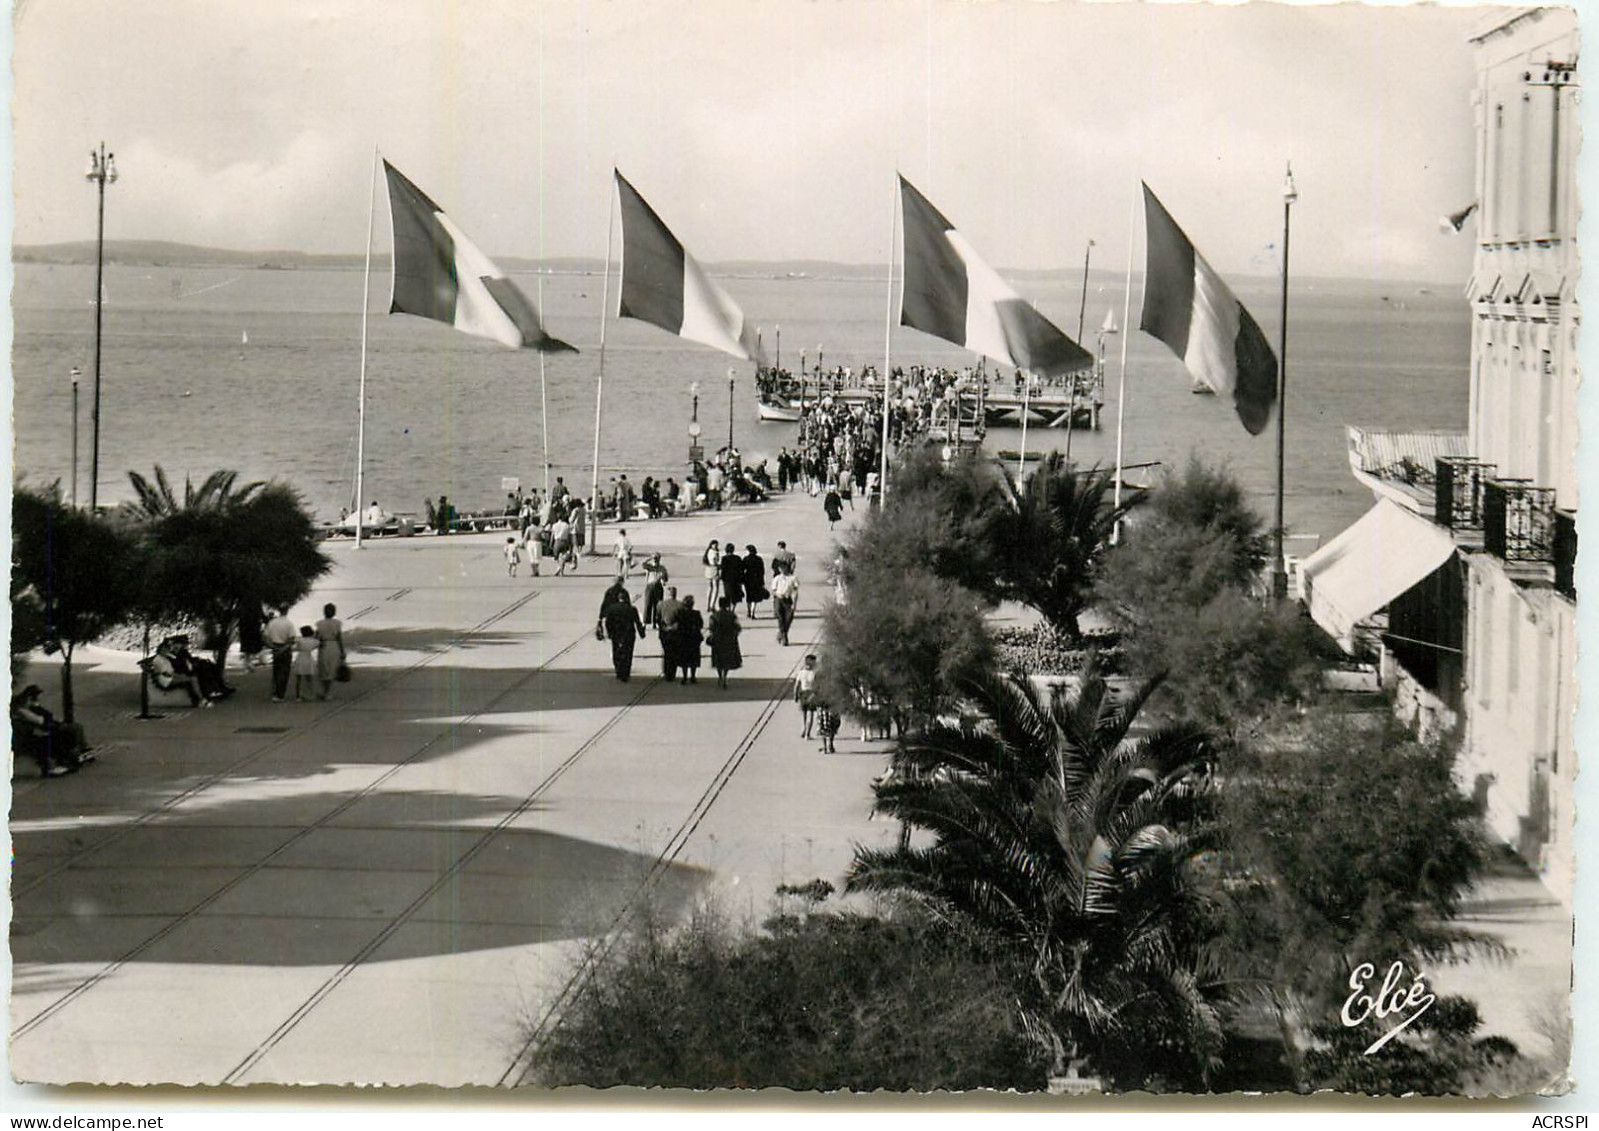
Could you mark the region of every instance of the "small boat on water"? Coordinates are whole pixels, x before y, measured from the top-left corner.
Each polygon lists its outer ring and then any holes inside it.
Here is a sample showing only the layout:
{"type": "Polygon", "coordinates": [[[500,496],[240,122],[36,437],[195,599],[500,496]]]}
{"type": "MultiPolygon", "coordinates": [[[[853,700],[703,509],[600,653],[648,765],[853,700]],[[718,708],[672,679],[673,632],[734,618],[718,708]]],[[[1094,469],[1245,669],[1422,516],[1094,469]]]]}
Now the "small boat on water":
{"type": "Polygon", "coordinates": [[[1002,449],[997,452],[998,459],[1008,462],[1018,462],[1025,458],[1026,463],[1042,459],[1046,453],[1039,451],[1029,451],[1024,454],[1012,449],[1002,449]]]}
{"type": "Polygon", "coordinates": [[[758,419],[763,422],[773,422],[794,423],[799,421],[801,417],[801,409],[796,405],[792,405],[773,400],[761,399],[757,405],[758,419]]]}

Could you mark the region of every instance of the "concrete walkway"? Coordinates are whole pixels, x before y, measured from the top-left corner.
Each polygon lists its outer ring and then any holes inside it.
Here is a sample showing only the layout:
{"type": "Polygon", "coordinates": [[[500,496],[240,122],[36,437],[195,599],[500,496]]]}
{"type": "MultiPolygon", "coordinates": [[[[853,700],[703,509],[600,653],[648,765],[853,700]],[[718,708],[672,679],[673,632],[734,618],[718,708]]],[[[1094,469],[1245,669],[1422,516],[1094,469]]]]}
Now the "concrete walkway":
{"type": "MultiPolygon", "coordinates": [[[[604,935],[647,890],[669,913],[711,893],[733,914],[765,915],[779,882],[840,881],[856,843],[890,843],[897,827],[869,820],[870,780],[885,767],[887,747],[845,732],[833,757],[800,739],[788,679],[819,628],[832,542],[819,504],[798,494],[761,506],[629,526],[639,551],[662,550],[675,582],[704,602],[699,554],[709,538],[758,545],[768,561],[780,537],[800,555],[801,611],[789,649],[777,646],[771,613],[744,625],[744,667],[723,692],[710,673],[694,688],[660,682],[655,636],[640,644],[632,682],[618,683],[593,625],[610,562],[588,559],[577,577],[507,578],[498,534],[329,544],[337,569],[292,616],[311,624],[326,600],[340,606],[356,676],[328,702],[270,704],[268,674],[232,675],[240,693],[211,710],[195,711],[168,697],[158,721],[139,721],[135,658],[91,649],[79,664],[80,715],[102,757],[78,775],[44,781],[26,764],[13,784],[12,1074],[29,1082],[512,1084],[525,1072],[528,1042],[569,984],[581,944],[604,935]]],[[[1570,919],[1528,872],[1511,867],[1492,875],[1467,907],[1468,925],[1500,935],[1516,957],[1428,972],[1436,986],[1478,999],[1488,1032],[1505,1033],[1532,1054],[1546,1050],[1543,1020],[1569,989],[1570,919]]],[[[29,674],[57,701],[58,673],[51,664],[29,674]]]]}
{"type": "MultiPolygon", "coordinates": [[[[844,740],[832,757],[801,739],[789,679],[819,627],[831,542],[819,503],[797,493],[765,505],[630,526],[640,551],[661,550],[674,581],[704,606],[700,553],[709,538],[758,545],[768,561],[781,537],[800,555],[801,613],[788,648],[777,646],[770,606],[742,634],[745,664],[723,692],[711,672],[692,688],[661,682],[656,637],[640,642],[632,682],[617,682],[593,624],[610,561],[586,560],[578,577],[507,578],[498,534],[329,544],[337,569],[292,616],[311,624],[324,601],[339,605],[356,676],[327,702],[271,704],[267,672],[231,676],[240,693],[204,712],[168,698],[159,721],[138,721],[138,680],[127,655],[91,651],[78,674],[79,713],[102,757],[75,776],[14,781],[12,1071],[21,1081],[54,1082],[513,1084],[524,1070],[526,1041],[568,983],[581,942],[605,933],[647,890],[670,911],[712,890],[733,913],[765,914],[777,884],[823,877],[838,885],[856,842],[888,841],[896,830],[869,818],[870,780],[885,767],[885,746],[844,740]]],[[[29,673],[56,700],[56,671],[29,673]]]]}

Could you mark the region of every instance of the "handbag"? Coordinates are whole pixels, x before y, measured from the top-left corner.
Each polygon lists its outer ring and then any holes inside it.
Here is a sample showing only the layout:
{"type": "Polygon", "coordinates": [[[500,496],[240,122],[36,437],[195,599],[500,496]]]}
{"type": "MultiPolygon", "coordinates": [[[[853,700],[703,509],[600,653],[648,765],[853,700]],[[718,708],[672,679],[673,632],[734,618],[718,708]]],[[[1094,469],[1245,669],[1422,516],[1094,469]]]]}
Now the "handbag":
{"type": "Polygon", "coordinates": [[[351,681],[352,677],[351,669],[347,663],[341,661],[336,670],[335,681],[342,683],[347,683],[351,681]]]}

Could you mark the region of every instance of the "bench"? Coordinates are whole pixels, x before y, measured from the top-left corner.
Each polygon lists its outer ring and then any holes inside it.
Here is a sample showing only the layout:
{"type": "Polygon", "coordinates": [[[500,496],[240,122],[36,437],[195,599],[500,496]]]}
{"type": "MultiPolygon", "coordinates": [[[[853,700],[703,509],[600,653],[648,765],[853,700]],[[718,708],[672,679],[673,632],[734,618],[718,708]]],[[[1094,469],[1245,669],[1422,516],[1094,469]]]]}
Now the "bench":
{"type": "MultiPolygon", "coordinates": [[[[186,703],[192,703],[192,698],[184,687],[172,683],[170,677],[153,669],[153,657],[148,657],[138,661],[138,666],[146,678],[151,694],[158,693],[179,697],[186,703]]],[[[202,698],[201,703],[208,702],[202,698]]]]}

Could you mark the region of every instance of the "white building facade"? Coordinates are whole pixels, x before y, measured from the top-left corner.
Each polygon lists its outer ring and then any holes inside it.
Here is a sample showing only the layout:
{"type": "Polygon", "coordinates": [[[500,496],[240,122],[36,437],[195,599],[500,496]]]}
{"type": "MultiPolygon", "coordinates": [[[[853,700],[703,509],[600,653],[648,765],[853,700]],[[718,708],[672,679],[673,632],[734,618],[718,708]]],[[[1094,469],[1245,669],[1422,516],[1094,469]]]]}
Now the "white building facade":
{"type": "Polygon", "coordinates": [[[1466,585],[1464,744],[1459,772],[1485,798],[1490,827],[1519,850],[1567,906],[1571,905],[1576,637],[1574,582],[1578,363],[1577,253],[1578,43],[1575,13],[1568,9],[1540,8],[1501,17],[1474,37],[1479,79],[1474,97],[1478,138],[1476,251],[1470,296],[1472,308],[1471,398],[1467,447],[1490,472],[1482,489],[1483,546],[1463,539],[1466,585]]]}
{"type": "Polygon", "coordinates": [[[1380,643],[1385,668],[1398,682],[1401,709],[1424,726],[1455,729],[1462,741],[1456,771],[1462,788],[1481,799],[1490,829],[1516,849],[1569,908],[1573,875],[1575,608],[1577,401],[1577,25],[1569,9],[1539,8],[1500,13],[1472,39],[1478,59],[1476,200],[1473,274],[1466,291],[1472,314],[1469,424],[1465,437],[1349,430],[1352,468],[1380,499],[1373,512],[1303,564],[1304,584],[1312,615],[1347,644],[1356,641],[1355,621],[1380,643]],[[1411,522],[1414,538],[1394,531],[1395,523],[1411,522]],[[1386,588],[1372,581],[1379,574],[1393,579],[1386,588]],[[1451,535],[1441,542],[1424,524],[1451,535]]]}

